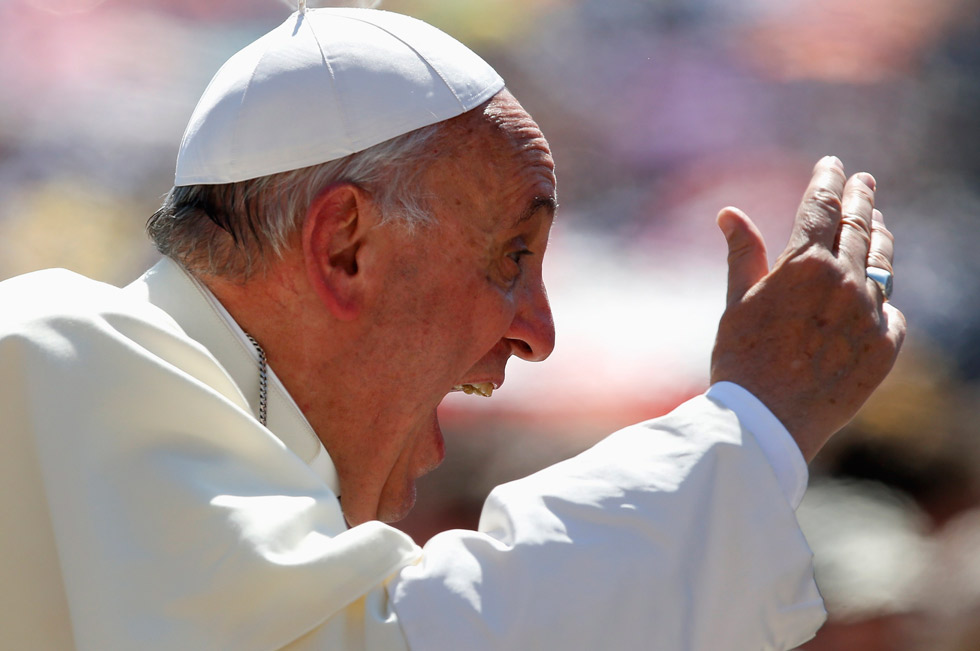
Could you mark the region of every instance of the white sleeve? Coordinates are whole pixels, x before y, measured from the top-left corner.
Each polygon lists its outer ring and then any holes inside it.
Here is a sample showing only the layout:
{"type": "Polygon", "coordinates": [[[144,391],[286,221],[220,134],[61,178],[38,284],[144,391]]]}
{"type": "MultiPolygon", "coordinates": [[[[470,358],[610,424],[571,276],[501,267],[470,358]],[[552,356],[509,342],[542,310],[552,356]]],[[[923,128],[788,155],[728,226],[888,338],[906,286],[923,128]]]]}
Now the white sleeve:
{"type": "Polygon", "coordinates": [[[808,469],[804,458],[797,444],[785,427],[757,397],[739,385],[729,382],[719,382],[709,388],[706,395],[732,410],[738,417],[744,428],[755,437],[775,473],[781,489],[794,510],[799,506],[805,492],[808,480],[808,469]]]}
{"type": "Polygon", "coordinates": [[[402,571],[390,586],[393,604],[412,651],[532,649],[650,649],[669,651],[721,649],[790,649],[809,639],[824,620],[824,609],[812,577],[811,554],[765,454],[730,409],[704,395],[686,403],[667,416],[622,430],[575,458],[495,489],[485,505],[479,532],[450,531],[436,536],[425,546],[422,562],[402,571]]]}
{"type": "MultiPolygon", "coordinates": [[[[420,550],[404,533],[376,522],[346,529],[335,497],[309,468],[252,418],[243,399],[212,358],[149,310],[142,313],[126,303],[95,318],[86,316],[89,302],[118,300],[78,288],[78,313],[56,318],[21,316],[16,336],[0,337],[0,407],[7,437],[20,437],[25,457],[4,463],[24,470],[18,486],[3,495],[9,501],[31,498],[36,517],[50,522],[50,535],[26,521],[4,531],[32,537],[53,535],[56,558],[40,555],[47,546],[39,537],[32,554],[0,559],[0,564],[22,562],[57,574],[38,601],[64,600],[77,649],[330,649],[386,651],[553,649],[787,649],[807,640],[821,623],[824,612],[813,582],[809,551],[765,453],[732,411],[707,395],[689,401],[665,417],[622,430],[577,457],[496,489],[487,500],[479,531],[445,531],[420,550]]],[[[41,584],[5,587],[19,594],[41,584]]],[[[29,286],[20,304],[32,304],[29,286]]]]}

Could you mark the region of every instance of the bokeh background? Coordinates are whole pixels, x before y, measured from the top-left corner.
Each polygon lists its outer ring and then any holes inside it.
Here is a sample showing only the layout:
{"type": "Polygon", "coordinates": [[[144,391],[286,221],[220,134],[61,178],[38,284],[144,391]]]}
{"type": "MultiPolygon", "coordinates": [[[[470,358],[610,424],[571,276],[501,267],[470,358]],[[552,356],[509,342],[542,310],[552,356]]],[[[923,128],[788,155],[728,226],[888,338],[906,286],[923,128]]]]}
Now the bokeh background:
{"type": "MultiPolygon", "coordinates": [[[[832,152],[852,171],[869,170],[878,178],[880,208],[898,241],[895,301],[910,320],[909,338],[896,370],[856,420],[818,457],[800,517],[815,554],[818,581],[827,601],[831,621],[806,649],[980,649],[980,404],[980,255],[980,1],[970,0],[387,0],[382,7],[423,18],[462,39],[494,65],[547,133],[558,162],[560,211],[545,267],[558,330],[558,349],[546,364],[511,363],[507,383],[491,400],[451,395],[441,408],[449,455],[445,465],[421,483],[418,508],[401,526],[422,542],[444,527],[475,527],[482,500],[491,487],[578,452],[619,426],[663,413],[706,387],[710,347],[725,296],[725,245],[713,219],[723,205],[739,205],[761,224],[774,258],[785,243],[793,213],[817,158],[832,152]]],[[[54,265],[124,285],[156,258],[141,230],[171,184],[177,144],[196,99],[224,58],[289,16],[286,0],[0,0],[0,279],[54,265]]]]}

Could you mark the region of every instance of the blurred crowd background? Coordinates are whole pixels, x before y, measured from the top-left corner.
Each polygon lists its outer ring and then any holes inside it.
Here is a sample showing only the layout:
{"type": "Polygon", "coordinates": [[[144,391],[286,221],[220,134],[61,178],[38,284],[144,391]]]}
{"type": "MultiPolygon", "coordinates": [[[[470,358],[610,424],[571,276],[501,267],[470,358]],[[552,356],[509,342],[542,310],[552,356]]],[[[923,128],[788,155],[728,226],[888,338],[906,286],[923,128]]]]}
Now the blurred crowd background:
{"type": "MultiPolygon", "coordinates": [[[[449,455],[443,467],[420,484],[418,508],[401,526],[422,542],[446,527],[476,527],[481,501],[492,486],[576,453],[618,427],[660,414],[705,388],[714,329],[725,304],[726,247],[713,219],[723,205],[741,206],[762,226],[773,258],[781,251],[811,167],[825,153],[839,156],[851,172],[870,170],[878,180],[880,208],[898,241],[894,302],[908,315],[910,337],[895,372],[853,423],[817,458],[800,518],[815,555],[818,580],[831,620],[807,649],[980,650],[980,254],[980,1],[971,0],[388,0],[380,7],[426,19],[467,43],[495,66],[547,134],[558,162],[560,211],[545,266],[558,332],[558,349],[546,364],[511,363],[506,385],[489,400],[452,395],[441,408],[449,455]]],[[[0,279],[49,266],[66,267],[114,284],[125,284],[156,259],[142,227],[171,185],[177,145],[195,101],[226,56],[284,20],[292,10],[286,0],[0,0],[0,279]]],[[[317,121],[313,111],[283,119],[317,121]]]]}

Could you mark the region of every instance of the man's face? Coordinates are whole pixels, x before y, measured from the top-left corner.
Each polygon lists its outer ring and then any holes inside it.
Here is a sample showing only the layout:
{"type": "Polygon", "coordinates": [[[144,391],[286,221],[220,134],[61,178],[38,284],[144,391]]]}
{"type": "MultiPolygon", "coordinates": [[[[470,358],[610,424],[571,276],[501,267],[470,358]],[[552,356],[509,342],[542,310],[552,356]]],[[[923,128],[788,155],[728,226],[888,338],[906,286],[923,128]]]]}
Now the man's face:
{"type": "Polygon", "coordinates": [[[415,503],[415,479],[438,466],[445,454],[435,409],[448,392],[463,385],[502,385],[506,363],[512,354],[531,361],[544,360],[554,347],[554,327],[542,275],[542,261],[556,205],[554,168],[550,150],[537,126],[506,90],[489,103],[485,116],[472,116],[458,122],[459,132],[452,140],[463,145],[434,161],[426,172],[424,184],[431,196],[432,223],[409,229],[394,221],[378,227],[384,245],[377,257],[383,273],[376,297],[364,312],[365,335],[359,348],[358,373],[351,389],[356,401],[360,435],[340,449],[330,448],[339,472],[345,514],[353,524],[372,518],[393,521],[404,517],[415,503]]]}

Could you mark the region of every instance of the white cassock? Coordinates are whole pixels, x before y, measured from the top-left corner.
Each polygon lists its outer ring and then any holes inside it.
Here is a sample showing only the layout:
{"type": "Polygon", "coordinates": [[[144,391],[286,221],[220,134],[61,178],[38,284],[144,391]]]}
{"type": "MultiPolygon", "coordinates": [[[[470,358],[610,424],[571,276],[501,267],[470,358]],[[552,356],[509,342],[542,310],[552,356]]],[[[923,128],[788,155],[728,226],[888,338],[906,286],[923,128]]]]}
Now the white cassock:
{"type": "Polygon", "coordinates": [[[327,452],[275,377],[271,377],[267,429],[256,420],[258,385],[256,352],[213,295],[167,259],[127,288],[118,289],[63,271],[38,272],[0,284],[0,426],[3,435],[0,552],[0,648],[23,649],[180,649],[565,650],[581,649],[744,650],[793,648],[814,634],[825,614],[813,580],[810,553],[794,517],[807,472],[798,451],[762,404],[735,385],[718,385],[667,416],[621,430],[579,456],[492,491],[477,530],[443,532],[420,549],[406,534],[376,521],[347,529],[337,499],[337,478],[327,452]]]}

